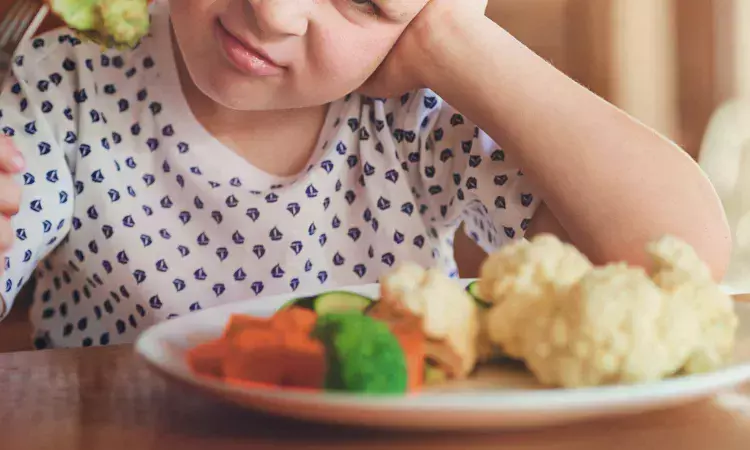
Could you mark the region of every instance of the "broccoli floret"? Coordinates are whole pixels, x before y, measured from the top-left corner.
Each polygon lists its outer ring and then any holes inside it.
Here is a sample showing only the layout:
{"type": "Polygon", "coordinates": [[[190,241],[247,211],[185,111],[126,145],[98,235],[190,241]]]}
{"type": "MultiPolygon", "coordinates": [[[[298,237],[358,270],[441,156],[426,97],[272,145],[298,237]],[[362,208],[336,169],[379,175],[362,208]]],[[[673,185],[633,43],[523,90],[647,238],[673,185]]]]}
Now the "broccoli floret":
{"type": "Polygon", "coordinates": [[[147,34],[150,26],[150,20],[148,8],[149,0],[50,0],[51,10],[59,15],[68,26],[80,32],[85,37],[108,47],[133,47],[147,34]]]}
{"type": "Polygon", "coordinates": [[[50,3],[52,9],[68,26],[77,30],[91,30],[96,26],[97,18],[96,6],[98,5],[99,0],[52,0],[50,3]]]}
{"type": "Polygon", "coordinates": [[[322,343],[325,349],[327,367],[324,385],[324,389],[374,394],[401,394],[406,392],[408,379],[406,358],[397,338],[390,330],[387,324],[360,313],[345,312],[324,315],[319,317],[312,335],[322,343]]]}

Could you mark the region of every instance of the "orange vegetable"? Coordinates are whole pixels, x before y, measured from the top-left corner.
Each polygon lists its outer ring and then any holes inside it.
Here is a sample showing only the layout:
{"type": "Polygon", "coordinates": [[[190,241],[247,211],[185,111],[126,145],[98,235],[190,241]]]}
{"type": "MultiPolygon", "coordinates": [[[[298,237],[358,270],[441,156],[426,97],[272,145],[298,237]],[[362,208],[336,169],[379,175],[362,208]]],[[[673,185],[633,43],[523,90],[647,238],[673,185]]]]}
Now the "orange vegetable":
{"type": "Polygon", "coordinates": [[[425,338],[420,325],[415,325],[408,323],[410,321],[404,321],[391,324],[391,330],[398,340],[403,350],[406,359],[408,378],[408,382],[407,387],[408,391],[417,391],[422,387],[424,378],[425,344],[425,338]]]}
{"type": "Polygon", "coordinates": [[[212,377],[222,377],[222,363],[228,353],[229,348],[226,341],[222,338],[196,346],[188,352],[188,363],[192,370],[201,375],[212,377]]]}
{"type": "Polygon", "coordinates": [[[199,346],[192,350],[189,355],[191,367],[199,374],[220,377],[227,380],[242,381],[264,385],[291,386],[303,388],[320,389],[325,371],[324,353],[321,343],[309,337],[317,319],[314,312],[302,309],[291,309],[281,311],[269,319],[238,315],[232,316],[225,330],[223,337],[217,341],[199,346]]]}

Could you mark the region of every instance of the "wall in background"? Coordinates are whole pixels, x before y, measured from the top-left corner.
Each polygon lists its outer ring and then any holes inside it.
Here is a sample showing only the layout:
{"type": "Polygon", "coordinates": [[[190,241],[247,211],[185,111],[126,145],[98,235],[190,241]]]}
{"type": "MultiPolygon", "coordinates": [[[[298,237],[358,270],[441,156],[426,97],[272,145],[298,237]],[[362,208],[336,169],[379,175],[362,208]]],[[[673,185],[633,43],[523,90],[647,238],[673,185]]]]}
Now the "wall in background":
{"type": "Polygon", "coordinates": [[[612,74],[612,101],[619,106],[643,122],[673,139],[679,138],[678,89],[676,81],[677,68],[676,39],[676,26],[673,10],[675,0],[611,0],[612,6],[610,15],[612,64],[609,69],[612,74]]]}
{"type": "Polygon", "coordinates": [[[730,12],[733,22],[730,28],[732,32],[731,41],[722,43],[730,50],[733,57],[733,69],[731,82],[734,88],[732,94],[740,96],[750,98],[750,1],[746,0],[734,0],[730,3],[731,7],[730,12]]]}

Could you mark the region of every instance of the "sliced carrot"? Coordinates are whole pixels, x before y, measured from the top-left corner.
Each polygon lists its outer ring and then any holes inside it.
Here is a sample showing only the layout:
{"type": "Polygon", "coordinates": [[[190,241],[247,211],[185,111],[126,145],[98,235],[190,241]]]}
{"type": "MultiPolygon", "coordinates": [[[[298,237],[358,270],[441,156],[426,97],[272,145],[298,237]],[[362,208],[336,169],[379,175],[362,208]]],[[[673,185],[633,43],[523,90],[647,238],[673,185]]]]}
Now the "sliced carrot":
{"type": "Polygon", "coordinates": [[[225,356],[222,368],[224,376],[228,377],[268,383],[277,383],[281,378],[281,372],[277,360],[274,360],[273,355],[283,349],[284,343],[283,336],[271,328],[263,327],[259,328],[246,328],[237,332],[227,339],[229,350],[225,356]]]}
{"type": "Polygon", "coordinates": [[[309,337],[317,319],[315,312],[299,309],[290,309],[278,313],[270,318],[258,318],[240,315],[231,316],[222,340],[225,344],[220,365],[220,373],[228,380],[243,380],[256,383],[303,387],[316,389],[321,386],[325,370],[324,353],[321,344],[309,337]]]}
{"type": "Polygon", "coordinates": [[[323,386],[326,370],[325,356],[322,349],[314,351],[299,351],[292,349],[287,349],[284,351],[286,359],[284,363],[285,370],[281,384],[285,386],[291,386],[315,389],[323,386]]]}
{"type": "Polygon", "coordinates": [[[417,391],[422,387],[424,375],[425,345],[425,337],[420,326],[414,326],[406,322],[400,322],[392,326],[391,330],[398,340],[404,352],[406,360],[408,376],[408,382],[407,387],[409,391],[417,391]]]}
{"type": "Polygon", "coordinates": [[[188,363],[192,370],[201,375],[220,378],[222,375],[222,365],[229,349],[227,342],[223,339],[217,339],[197,346],[191,349],[188,353],[188,363]]]}
{"type": "Polygon", "coordinates": [[[280,385],[283,381],[285,369],[283,364],[280,364],[279,356],[283,351],[283,347],[274,345],[266,345],[253,348],[237,348],[225,358],[222,368],[225,377],[230,378],[270,384],[280,385]]]}
{"type": "Polygon", "coordinates": [[[249,329],[270,328],[271,324],[269,320],[265,318],[260,318],[244,315],[235,314],[231,316],[225,328],[224,333],[224,338],[230,338],[244,330],[249,329]]]}
{"type": "Polygon", "coordinates": [[[286,330],[293,330],[305,334],[309,334],[314,327],[318,317],[317,314],[312,311],[301,308],[290,308],[277,312],[271,319],[271,323],[274,328],[286,330]]]}

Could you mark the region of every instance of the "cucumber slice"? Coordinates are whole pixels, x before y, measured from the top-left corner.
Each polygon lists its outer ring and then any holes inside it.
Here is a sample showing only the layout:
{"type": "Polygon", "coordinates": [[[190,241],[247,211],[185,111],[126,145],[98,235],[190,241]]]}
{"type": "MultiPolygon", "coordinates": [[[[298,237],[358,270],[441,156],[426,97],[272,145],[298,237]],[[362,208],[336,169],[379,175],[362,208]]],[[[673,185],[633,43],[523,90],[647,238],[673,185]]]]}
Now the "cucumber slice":
{"type": "Polygon", "coordinates": [[[302,297],[293,299],[288,301],[281,306],[280,310],[287,309],[293,307],[298,307],[314,311],[314,302],[316,297],[312,296],[313,297],[302,297]]]}
{"type": "Polygon", "coordinates": [[[332,291],[315,296],[292,299],[283,305],[279,310],[295,307],[311,310],[320,315],[332,313],[339,313],[352,311],[363,312],[371,306],[374,302],[372,299],[358,294],[342,291],[332,291]]]}
{"type": "Polygon", "coordinates": [[[363,312],[373,303],[372,299],[355,293],[340,291],[335,291],[319,295],[314,301],[314,309],[318,315],[323,315],[333,313],[352,312],[354,311],[363,312]]]}
{"type": "Polygon", "coordinates": [[[467,285],[466,290],[480,308],[489,309],[492,305],[490,303],[482,299],[479,293],[479,285],[478,281],[474,281],[467,285]]]}

